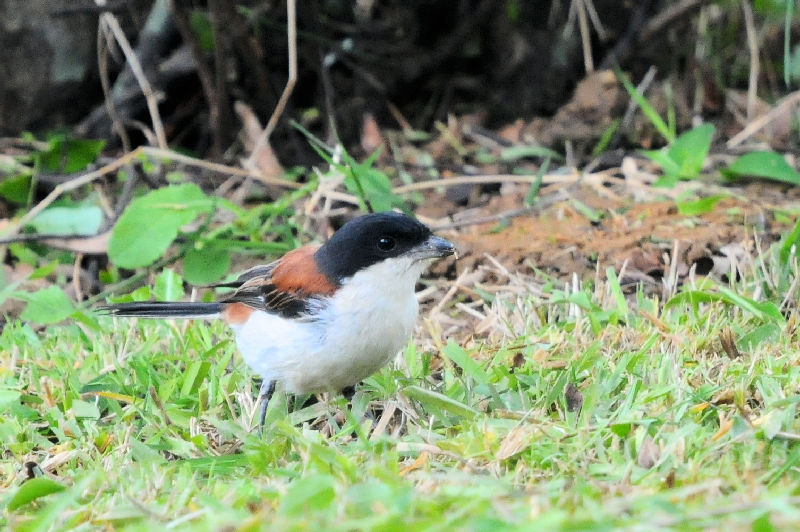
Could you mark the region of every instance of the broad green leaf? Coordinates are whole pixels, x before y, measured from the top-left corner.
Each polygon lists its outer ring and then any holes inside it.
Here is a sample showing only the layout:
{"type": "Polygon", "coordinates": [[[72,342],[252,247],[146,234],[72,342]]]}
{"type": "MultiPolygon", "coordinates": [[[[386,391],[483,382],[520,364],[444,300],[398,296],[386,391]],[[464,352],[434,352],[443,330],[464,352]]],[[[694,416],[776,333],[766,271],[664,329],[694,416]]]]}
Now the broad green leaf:
{"type": "Polygon", "coordinates": [[[300,478],[292,483],[286,495],[283,499],[280,510],[285,513],[292,514],[307,513],[325,508],[333,502],[335,496],[334,485],[334,478],[328,475],[313,475],[300,478]]]}
{"type": "Polygon", "coordinates": [[[37,232],[43,234],[66,235],[93,235],[97,233],[103,220],[103,213],[99,206],[86,205],[75,207],[52,207],[43,211],[30,222],[37,232]]]}
{"type": "Polygon", "coordinates": [[[50,494],[60,492],[66,489],[65,486],[46,477],[37,477],[29,480],[23,483],[9,501],[7,505],[8,511],[13,511],[35,500],[50,494]]]}
{"type": "Polygon", "coordinates": [[[158,301],[176,301],[183,297],[184,293],[183,285],[183,281],[180,275],[170,268],[165,268],[156,278],[152,292],[158,301]]]}
{"type": "Polygon", "coordinates": [[[190,283],[196,285],[203,285],[212,283],[222,278],[230,269],[231,259],[228,249],[211,245],[205,245],[202,249],[198,249],[191,247],[186,253],[183,263],[183,273],[186,280],[190,283]]]}
{"type": "Polygon", "coordinates": [[[12,177],[3,178],[0,182],[0,196],[11,202],[19,204],[24,204],[28,201],[30,192],[31,180],[30,174],[22,174],[12,177]]]}
{"type": "Polygon", "coordinates": [[[0,411],[3,411],[7,406],[12,404],[18,401],[21,396],[21,392],[17,390],[9,389],[0,389],[0,411]]]}
{"type": "Polygon", "coordinates": [[[136,199],[127,207],[113,229],[109,244],[109,257],[116,266],[130,269],[151,264],[161,256],[177,236],[179,229],[195,219],[198,215],[211,212],[214,207],[214,201],[205,195],[196,184],[184,184],[161,188],[136,199]]]}
{"type": "Polygon", "coordinates": [[[769,322],[754,328],[754,329],[740,338],[738,343],[746,350],[751,350],[763,344],[767,344],[775,342],[779,340],[781,334],[782,328],[777,322],[769,322]]]}
{"type": "Polygon", "coordinates": [[[704,124],[681,134],[670,146],[668,150],[668,155],[679,167],[679,177],[686,179],[692,179],[697,177],[701,170],[704,161],[708,154],[715,128],[710,124],[704,124]]]}
{"type": "Polygon", "coordinates": [[[665,174],[654,183],[654,184],[658,186],[673,187],[680,179],[679,175],[680,168],[677,162],[676,162],[670,158],[666,151],[660,150],[648,150],[640,152],[644,155],[660,166],[665,174]]]}
{"type": "Polygon", "coordinates": [[[24,321],[28,321],[39,324],[50,324],[59,322],[70,316],[75,310],[74,304],[58,286],[51,286],[33,293],[25,292],[16,292],[14,296],[29,303],[19,318],[24,321]]]}
{"type": "Polygon", "coordinates": [[[800,173],[787,163],[783,156],[778,153],[770,151],[759,151],[749,153],[740,157],[729,167],[721,171],[725,176],[731,179],[741,177],[754,177],[768,179],[792,184],[796,185],[800,185],[800,173]]]}
{"type": "Polygon", "coordinates": [[[677,207],[680,214],[686,216],[695,216],[706,213],[712,212],[715,205],[721,200],[727,196],[724,195],[716,195],[703,198],[697,200],[677,202],[677,207]]]}
{"type": "Polygon", "coordinates": [[[708,123],[683,133],[672,142],[669,147],[659,150],[642,151],[643,154],[661,166],[665,174],[653,185],[670,187],[675,185],[679,179],[693,179],[697,177],[701,170],[704,161],[708,154],[714,131],[714,127],[708,123]]]}
{"type": "Polygon", "coordinates": [[[105,140],[91,140],[67,138],[63,135],[57,135],[49,139],[49,149],[37,155],[40,167],[46,171],[72,173],[83,170],[95,160],[105,145],[105,140]]]}
{"type": "Polygon", "coordinates": [[[70,412],[77,418],[84,418],[99,419],[100,415],[100,412],[97,405],[93,402],[89,402],[78,399],[73,399],[71,405],[70,412]]]}

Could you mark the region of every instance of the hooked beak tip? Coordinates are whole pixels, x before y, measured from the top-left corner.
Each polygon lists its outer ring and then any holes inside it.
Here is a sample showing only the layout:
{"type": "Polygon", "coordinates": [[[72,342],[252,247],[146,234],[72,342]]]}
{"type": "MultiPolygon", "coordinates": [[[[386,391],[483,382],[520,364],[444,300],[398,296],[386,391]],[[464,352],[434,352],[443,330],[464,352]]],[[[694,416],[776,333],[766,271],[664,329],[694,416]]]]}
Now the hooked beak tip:
{"type": "Polygon", "coordinates": [[[423,258],[443,258],[452,255],[458,256],[458,251],[453,243],[443,238],[433,235],[426,241],[422,250],[423,258]]]}

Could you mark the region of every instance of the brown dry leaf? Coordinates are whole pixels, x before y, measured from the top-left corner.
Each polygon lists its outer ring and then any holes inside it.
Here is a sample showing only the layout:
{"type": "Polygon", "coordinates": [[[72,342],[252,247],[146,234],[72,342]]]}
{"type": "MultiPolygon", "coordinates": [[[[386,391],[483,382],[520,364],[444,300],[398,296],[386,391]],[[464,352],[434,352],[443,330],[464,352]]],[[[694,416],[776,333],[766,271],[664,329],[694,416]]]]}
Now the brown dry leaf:
{"type": "Polygon", "coordinates": [[[374,116],[370,113],[364,113],[362,120],[361,137],[361,146],[364,151],[369,154],[373,153],[375,150],[384,145],[384,140],[377,122],[374,116]]]}
{"type": "Polygon", "coordinates": [[[660,457],[660,448],[656,445],[654,441],[650,436],[646,436],[642,442],[637,457],[637,463],[641,468],[650,469],[655,465],[660,457]]]}
{"type": "Polygon", "coordinates": [[[70,251],[83,254],[96,255],[106,254],[111,234],[111,230],[87,238],[63,237],[55,237],[42,240],[41,242],[53,248],[70,251]]]}
{"type": "Polygon", "coordinates": [[[731,388],[727,388],[718,392],[711,398],[710,403],[714,405],[729,404],[734,404],[734,392],[731,388]]]}
{"type": "Polygon", "coordinates": [[[413,471],[424,467],[428,464],[429,460],[429,453],[423,450],[414,462],[400,469],[399,473],[402,477],[413,471]]]}
{"type": "Polygon", "coordinates": [[[502,441],[495,457],[500,460],[504,460],[521,452],[528,448],[531,444],[533,434],[536,429],[533,425],[526,424],[513,427],[502,441]]]}
{"type": "Polygon", "coordinates": [[[710,403],[708,402],[705,402],[697,404],[689,408],[689,412],[697,414],[702,412],[707,409],[710,405],[710,403]]]}
{"type": "Polygon", "coordinates": [[[719,414],[719,421],[720,425],[719,429],[712,437],[712,441],[717,441],[730,431],[733,426],[733,419],[726,417],[724,413],[720,411],[719,414]]]}
{"type": "MultiPolygon", "coordinates": [[[[234,105],[234,109],[243,124],[242,133],[244,146],[247,152],[252,152],[256,146],[263,130],[260,122],[250,106],[238,100],[234,105]]],[[[257,170],[267,177],[278,177],[284,174],[284,170],[273,150],[268,139],[259,150],[254,160],[254,163],[257,170]]]]}
{"type": "Polygon", "coordinates": [[[584,400],[582,393],[574,383],[571,382],[567,384],[565,391],[565,397],[567,404],[567,410],[571,412],[578,412],[582,407],[584,400]]]}
{"type": "Polygon", "coordinates": [[[721,331],[719,336],[722,348],[728,356],[732,359],[739,358],[741,354],[736,346],[735,339],[732,330],[728,327],[727,327],[721,331]]]}

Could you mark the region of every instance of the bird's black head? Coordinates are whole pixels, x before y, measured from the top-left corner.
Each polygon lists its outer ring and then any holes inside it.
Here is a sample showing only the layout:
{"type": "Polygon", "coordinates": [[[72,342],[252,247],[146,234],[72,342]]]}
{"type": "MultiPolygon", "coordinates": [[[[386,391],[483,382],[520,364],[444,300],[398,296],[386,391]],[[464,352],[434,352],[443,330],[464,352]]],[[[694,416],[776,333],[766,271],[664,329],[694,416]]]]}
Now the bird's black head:
{"type": "Polygon", "coordinates": [[[361,270],[386,259],[407,255],[419,259],[442,257],[455,253],[455,249],[451,243],[433,235],[428,227],[412,218],[403,214],[392,212],[383,212],[366,215],[353,219],[336,232],[315,254],[314,258],[320,271],[332,282],[337,284],[361,270]]]}

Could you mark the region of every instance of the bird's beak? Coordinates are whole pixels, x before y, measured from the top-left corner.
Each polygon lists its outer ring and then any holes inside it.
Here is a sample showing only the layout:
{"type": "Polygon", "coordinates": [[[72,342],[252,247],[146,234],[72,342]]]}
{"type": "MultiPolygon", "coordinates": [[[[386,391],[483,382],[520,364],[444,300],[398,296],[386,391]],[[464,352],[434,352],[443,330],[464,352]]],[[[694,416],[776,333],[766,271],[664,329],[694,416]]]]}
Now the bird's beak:
{"type": "Polygon", "coordinates": [[[432,235],[426,241],[410,250],[411,253],[415,260],[420,260],[440,258],[446,257],[452,255],[457,254],[457,250],[453,243],[438,236],[432,235]]]}

